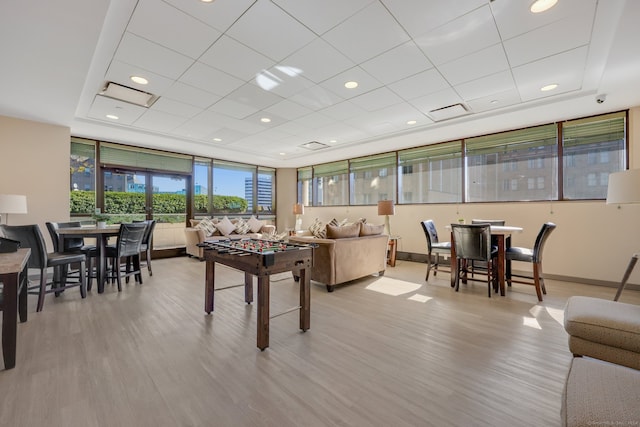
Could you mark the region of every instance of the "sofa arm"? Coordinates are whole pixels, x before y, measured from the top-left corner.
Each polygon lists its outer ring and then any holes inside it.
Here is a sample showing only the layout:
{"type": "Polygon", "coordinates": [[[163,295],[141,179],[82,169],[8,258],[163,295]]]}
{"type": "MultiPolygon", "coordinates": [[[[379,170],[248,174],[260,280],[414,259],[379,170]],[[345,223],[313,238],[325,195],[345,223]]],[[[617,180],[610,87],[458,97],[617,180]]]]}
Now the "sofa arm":
{"type": "Polygon", "coordinates": [[[206,237],[203,230],[198,228],[188,227],[185,229],[185,233],[186,251],[188,255],[194,256],[199,258],[203,258],[203,253],[202,248],[198,247],[197,245],[204,242],[206,237]]]}

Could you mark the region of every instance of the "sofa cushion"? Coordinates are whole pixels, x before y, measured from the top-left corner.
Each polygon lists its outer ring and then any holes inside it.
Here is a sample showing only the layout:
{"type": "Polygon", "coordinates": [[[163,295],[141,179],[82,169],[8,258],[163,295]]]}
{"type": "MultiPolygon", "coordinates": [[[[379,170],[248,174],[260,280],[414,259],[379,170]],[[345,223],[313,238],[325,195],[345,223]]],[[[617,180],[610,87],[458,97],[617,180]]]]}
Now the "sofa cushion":
{"type": "Polygon", "coordinates": [[[360,223],[354,223],[356,224],[342,226],[327,224],[326,229],[326,238],[331,239],[350,238],[354,237],[358,237],[360,233],[360,223]]]}
{"type": "Polygon", "coordinates": [[[222,235],[227,236],[233,232],[236,228],[234,224],[229,220],[227,216],[226,215],[223,219],[216,224],[216,228],[220,231],[222,235]]]}
{"type": "Polygon", "coordinates": [[[375,225],[371,224],[361,223],[360,232],[360,236],[374,235],[378,235],[382,234],[384,230],[384,226],[383,224],[379,225],[375,225]]]}
{"type": "Polygon", "coordinates": [[[314,236],[318,238],[325,238],[326,234],[326,231],[325,224],[317,218],[315,218],[313,223],[310,225],[309,230],[312,234],[314,236]]]}
{"type": "Polygon", "coordinates": [[[262,228],[264,224],[265,226],[265,221],[258,220],[255,216],[252,215],[250,219],[247,222],[249,226],[249,230],[253,233],[259,233],[262,228]]]}
{"type": "Polygon", "coordinates": [[[213,235],[216,230],[216,227],[211,219],[207,218],[204,218],[198,222],[194,227],[195,228],[203,230],[204,233],[206,237],[213,235]]]}
{"type": "Polygon", "coordinates": [[[250,226],[247,221],[242,218],[237,218],[235,222],[235,232],[238,234],[245,234],[249,232],[250,228],[250,226]]]}

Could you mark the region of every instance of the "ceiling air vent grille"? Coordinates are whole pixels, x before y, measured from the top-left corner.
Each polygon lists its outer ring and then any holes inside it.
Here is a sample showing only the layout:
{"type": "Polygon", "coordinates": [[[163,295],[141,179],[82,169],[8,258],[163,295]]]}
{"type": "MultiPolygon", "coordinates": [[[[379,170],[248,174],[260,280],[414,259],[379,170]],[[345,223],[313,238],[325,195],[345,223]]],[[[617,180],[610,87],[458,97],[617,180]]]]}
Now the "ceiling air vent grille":
{"type": "Polygon", "coordinates": [[[135,89],[112,82],[107,82],[98,94],[107,97],[140,106],[147,108],[151,106],[158,98],[158,96],[153,94],[135,89]]]}
{"type": "Polygon", "coordinates": [[[327,145],[316,141],[312,141],[301,145],[302,148],[305,148],[313,151],[322,149],[330,147],[327,145]]]}
{"type": "Polygon", "coordinates": [[[429,111],[428,114],[435,122],[446,120],[462,116],[470,113],[463,104],[456,104],[429,111]]]}

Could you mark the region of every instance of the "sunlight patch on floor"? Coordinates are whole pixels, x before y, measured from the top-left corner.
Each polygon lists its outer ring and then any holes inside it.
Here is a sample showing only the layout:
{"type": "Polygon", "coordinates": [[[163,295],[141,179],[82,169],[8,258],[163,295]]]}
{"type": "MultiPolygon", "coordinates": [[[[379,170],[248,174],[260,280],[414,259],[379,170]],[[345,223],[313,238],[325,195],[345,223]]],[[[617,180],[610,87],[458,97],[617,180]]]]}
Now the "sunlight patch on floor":
{"type": "Polygon", "coordinates": [[[365,288],[365,289],[393,296],[397,296],[411,292],[414,292],[423,285],[387,277],[380,277],[365,288]]]}
{"type": "Polygon", "coordinates": [[[547,312],[555,321],[561,325],[564,325],[564,309],[560,309],[548,307],[545,307],[547,312]]]}
{"type": "Polygon", "coordinates": [[[408,298],[408,300],[416,301],[418,302],[425,303],[434,298],[430,297],[429,297],[425,295],[416,294],[408,298]]]}
{"type": "Polygon", "coordinates": [[[523,326],[532,327],[530,328],[538,329],[542,329],[540,325],[537,320],[533,317],[529,317],[523,316],[523,326]]]}

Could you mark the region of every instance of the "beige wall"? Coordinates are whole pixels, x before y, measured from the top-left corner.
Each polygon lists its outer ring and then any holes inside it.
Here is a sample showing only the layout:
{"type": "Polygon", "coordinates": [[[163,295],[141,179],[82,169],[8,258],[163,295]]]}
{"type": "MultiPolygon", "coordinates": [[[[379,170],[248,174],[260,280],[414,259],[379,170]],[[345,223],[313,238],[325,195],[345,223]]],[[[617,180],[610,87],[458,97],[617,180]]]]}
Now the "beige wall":
{"type": "Polygon", "coordinates": [[[17,225],[38,223],[50,249],[53,249],[45,225],[45,221],[66,221],[69,217],[69,170],[70,132],[69,128],[30,121],[0,116],[0,194],[23,194],[27,196],[28,214],[24,215],[15,214],[9,216],[9,225],[17,225]]]}
{"type": "MultiPolygon", "coordinates": [[[[426,242],[419,221],[432,218],[436,224],[441,240],[450,240],[449,232],[444,227],[460,218],[464,218],[468,221],[474,218],[487,219],[504,219],[508,225],[523,226],[524,232],[513,237],[513,245],[531,247],[543,222],[552,221],[558,226],[550,238],[545,249],[544,267],[547,274],[562,277],[574,278],[588,282],[614,283],[619,282],[632,254],[640,251],[640,205],[626,205],[620,206],[606,205],[604,201],[589,202],[551,202],[499,203],[404,205],[396,206],[396,214],[390,218],[391,233],[401,237],[398,248],[402,252],[426,254],[426,242]]],[[[377,208],[373,206],[359,207],[306,207],[302,226],[307,229],[316,217],[327,222],[334,218],[340,220],[346,217],[352,220],[362,217],[367,218],[367,222],[380,224],[384,223],[384,218],[377,215],[377,208]]],[[[640,168],[640,106],[629,111],[630,168],[640,168]]],[[[640,268],[636,268],[630,279],[631,284],[640,284],[640,268]]],[[[527,265],[515,265],[516,269],[526,269],[527,265]]]]}
{"type": "Polygon", "coordinates": [[[295,224],[295,216],[293,213],[293,206],[296,202],[297,192],[297,170],[289,168],[282,168],[277,170],[276,199],[276,208],[277,216],[276,227],[278,232],[283,232],[288,229],[293,229],[295,224]]]}

